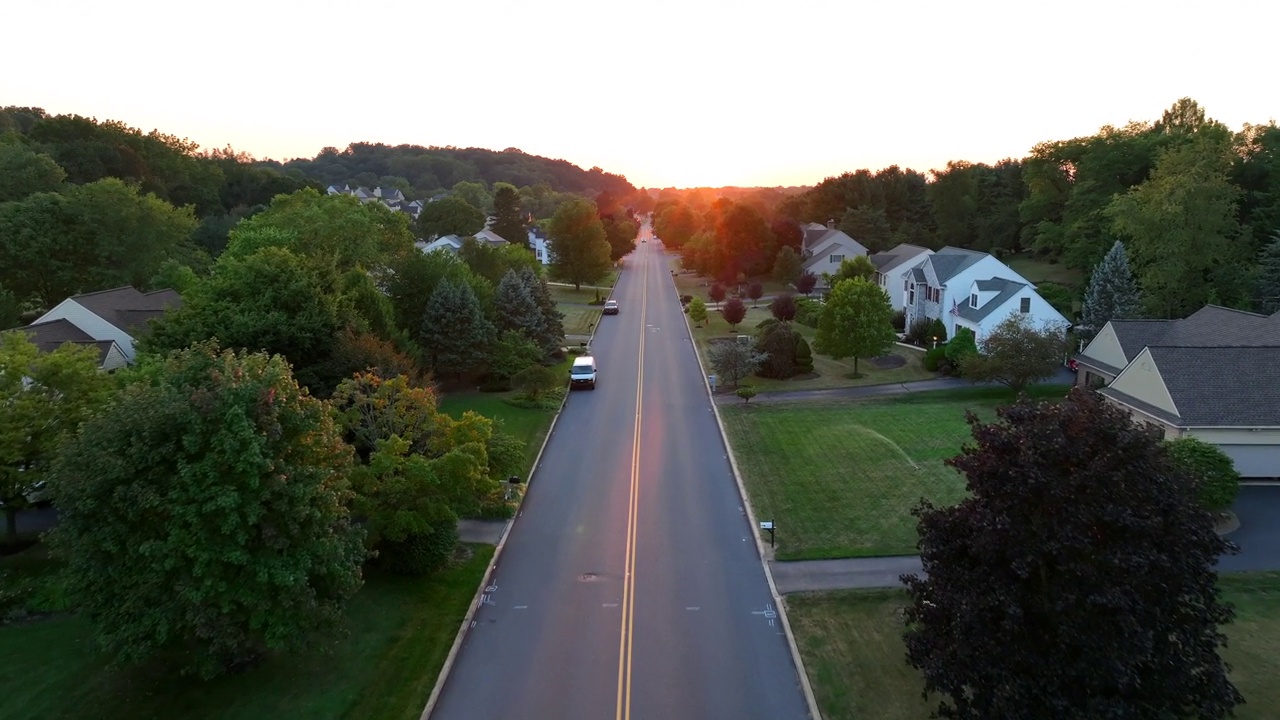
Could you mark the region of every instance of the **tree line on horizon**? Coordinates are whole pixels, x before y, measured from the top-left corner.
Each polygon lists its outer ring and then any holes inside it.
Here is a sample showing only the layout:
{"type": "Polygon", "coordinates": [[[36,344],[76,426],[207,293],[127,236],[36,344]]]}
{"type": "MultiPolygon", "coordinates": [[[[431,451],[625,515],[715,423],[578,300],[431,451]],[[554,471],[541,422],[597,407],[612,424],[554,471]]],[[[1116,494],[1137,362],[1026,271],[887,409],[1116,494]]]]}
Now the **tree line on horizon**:
{"type": "Polygon", "coordinates": [[[1145,313],[1152,317],[1182,317],[1208,303],[1272,313],[1280,304],[1280,129],[1275,124],[1247,125],[1237,133],[1209,117],[1195,101],[1184,97],[1166,110],[1158,121],[1103,127],[1094,135],[1037,144],[1027,157],[988,164],[953,161],[929,174],[894,166],[875,172],[865,169],[830,177],[801,193],[773,187],[725,196],[712,189],[658,191],[654,227],[666,245],[683,250],[689,267],[729,282],[740,272],[750,276],[770,272],[784,246],[799,254],[802,222],[832,223],[875,253],[905,242],[933,249],[952,246],[988,252],[998,257],[1025,255],[1066,266],[1085,277],[1068,300],[1079,302],[1090,274],[1117,241],[1123,242],[1145,299],[1145,313]]]}

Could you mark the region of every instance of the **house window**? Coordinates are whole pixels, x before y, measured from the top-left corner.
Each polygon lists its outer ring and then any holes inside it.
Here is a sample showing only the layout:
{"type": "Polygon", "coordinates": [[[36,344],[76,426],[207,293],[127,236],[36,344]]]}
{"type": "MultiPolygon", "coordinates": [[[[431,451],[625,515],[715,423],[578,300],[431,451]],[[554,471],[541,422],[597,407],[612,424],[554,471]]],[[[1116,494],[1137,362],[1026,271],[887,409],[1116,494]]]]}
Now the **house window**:
{"type": "Polygon", "coordinates": [[[975,293],[970,295],[969,304],[971,308],[978,308],[978,295],[975,293]]]}
{"type": "Polygon", "coordinates": [[[884,288],[885,282],[885,276],[878,272],[875,275],[876,284],[884,288]]]}
{"type": "Polygon", "coordinates": [[[1020,299],[1020,313],[1026,314],[1030,312],[1031,299],[1029,297],[1025,297],[1020,299]]]}
{"type": "Polygon", "coordinates": [[[830,256],[829,262],[834,264],[842,262],[844,258],[844,255],[834,255],[834,254],[830,256]]]}
{"type": "Polygon", "coordinates": [[[914,285],[910,287],[909,291],[908,304],[914,305],[916,300],[915,297],[915,287],[914,285]]]}
{"type": "Polygon", "coordinates": [[[909,281],[904,277],[904,290],[905,292],[908,288],[909,281]]]}

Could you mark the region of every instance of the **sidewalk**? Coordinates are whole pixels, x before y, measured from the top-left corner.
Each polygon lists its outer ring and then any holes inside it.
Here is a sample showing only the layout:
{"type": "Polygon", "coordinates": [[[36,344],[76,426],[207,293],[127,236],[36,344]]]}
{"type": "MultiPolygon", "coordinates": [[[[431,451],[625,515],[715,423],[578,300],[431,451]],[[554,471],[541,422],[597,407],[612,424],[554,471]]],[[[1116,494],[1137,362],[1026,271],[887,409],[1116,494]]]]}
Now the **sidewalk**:
{"type": "Polygon", "coordinates": [[[769,563],[778,592],[784,594],[799,592],[862,588],[883,588],[900,587],[899,575],[910,573],[923,574],[919,556],[908,556],[853,558],[846,559],[784,562],[773,561],[769,563]]]}

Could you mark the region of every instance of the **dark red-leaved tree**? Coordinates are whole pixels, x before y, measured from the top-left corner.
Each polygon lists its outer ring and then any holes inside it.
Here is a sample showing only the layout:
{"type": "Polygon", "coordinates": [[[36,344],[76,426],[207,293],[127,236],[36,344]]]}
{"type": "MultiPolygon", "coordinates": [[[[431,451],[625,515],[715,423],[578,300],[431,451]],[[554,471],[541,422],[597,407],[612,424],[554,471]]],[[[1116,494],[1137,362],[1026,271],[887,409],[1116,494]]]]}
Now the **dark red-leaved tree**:
{"type": "Polygon", "coordinates": [[[797,304],[793,295],[789,293],[785,293],[777,296],[772,300],[769,306],[770,311],[774,318],[782,322],[789,322],[795,318],[798,309],[797,304]]]}
{"type": "Polygon", "coordinates": [[[797,291],[807,296],[813,291],[816,286],[818,278],[812,272],[804,271],[793,281],[794,286],[796,287],[797,291]]]}
{"type": "Polygon", "coordinates": [[[911,596],[905,635],[908,662],[924,674],[926,692],[944,696],[936,712],[945,719],[1048,718],[1071,720],[1102,718],[1225,718],[1241,699],[1218,652],[1226,641],[1218,626],[1231,621],[1235,611],[1219,599],[1214,563],[1233,547],[1214,532],[1214,521],[1196,500],[1196,480],[1179,468],[1161,442],[1095,393],[1077,389],[1062,403],[1022,402],[999,411],[999,421],[985,425],[970,413],[973,442],[946,463],[966,475],[969,497],[953,507],[937,508],[925,501],[916,510],[925,578],[902,576],[911,596]]]}
{"type": "Polygon", "coordinates": [[[763,296],[764,292],[763,285],[759,282],[752,282],[748,285],[747,292],[747,296],[754,302],[752,307],[756,307],[756,302],[763,296]]]}
{"type": "Polygon", "coordinates": [[[726,289],[719,283],[713,283],[708,291],[708,298],[714,303],[719,303],[723,301],[726,295],[726,289]]]}
{"type": "Polygon", "coordinates": [[[740,298],[731,298],[721,306],[721,314],[731,327],[732,331],[745,317],[747,310],[745,305],[740,298]]]}

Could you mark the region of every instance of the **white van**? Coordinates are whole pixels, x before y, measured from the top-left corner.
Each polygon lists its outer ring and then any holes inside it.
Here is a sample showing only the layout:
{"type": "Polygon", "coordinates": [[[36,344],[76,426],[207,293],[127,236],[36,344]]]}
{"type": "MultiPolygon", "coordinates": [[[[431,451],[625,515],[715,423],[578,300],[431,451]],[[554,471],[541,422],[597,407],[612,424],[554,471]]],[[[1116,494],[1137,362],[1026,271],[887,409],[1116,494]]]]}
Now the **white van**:
{"type": "Polygon", "coordinates": [[[597,368],[594,358],[591,356],[576,357],[573,363],[570,374],[570,385],[571,389],[582,387],[594,390],[596,380],[597,368]]]}

